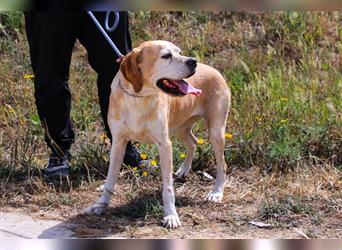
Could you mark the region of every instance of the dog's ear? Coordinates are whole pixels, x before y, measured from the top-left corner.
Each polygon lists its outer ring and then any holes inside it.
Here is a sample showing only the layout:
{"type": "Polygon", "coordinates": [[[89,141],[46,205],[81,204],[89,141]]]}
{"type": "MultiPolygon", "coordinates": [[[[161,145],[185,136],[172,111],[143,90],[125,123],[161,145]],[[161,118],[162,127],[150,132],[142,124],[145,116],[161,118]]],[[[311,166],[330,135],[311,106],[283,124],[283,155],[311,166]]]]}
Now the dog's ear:
{"type": "Polygon", "coordinates": [[[140,64],[142,60],[142,50],[140,49],[136,48],[126,55],[120,65],[120,69],[123,74],[124,78],[132,84],[135,92],[137,93],[140,92],[143,86],[143,78],[140,70],[138,66],[139,62],[140,64]]]}

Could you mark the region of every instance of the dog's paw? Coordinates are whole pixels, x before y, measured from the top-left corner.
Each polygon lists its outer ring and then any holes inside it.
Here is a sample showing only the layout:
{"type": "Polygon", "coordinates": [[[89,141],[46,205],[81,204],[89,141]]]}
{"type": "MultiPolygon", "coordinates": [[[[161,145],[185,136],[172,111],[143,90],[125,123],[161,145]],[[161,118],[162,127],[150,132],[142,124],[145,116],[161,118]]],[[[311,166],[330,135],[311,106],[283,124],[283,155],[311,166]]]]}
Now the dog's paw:
{"type": "Polygon", "coordinates": [[[167,215],[169,216],[165,216],[163,220],[163,226],[167,228],[174,229],[179,228],[177,227],[181,226],[181,223],[179,218],[178,215],[167,215]]]}
{"type": "Polygon", "coordinates": [[[187,177],[191,169],[191,167],[185,167],[182,165],[177,171],[176,173],[175,173],[178,179],[181,179],[187,177]]]}
{"type": "Polygon", "coordinates": [[[96,203],[91,206],[90,206],[84,210],[83,210],[82,214],[85,215],[93,215],[91,214],[101,215],[107,207],[109,205],[105,203],[96,203]]]}
{"type": "Polygon", "coordinates": [[[223,195],[223,193],[219,192],[213,192],[209,193],[206,197],[205,200],[212,202],[218,203],[222,201],[223,195]]]}

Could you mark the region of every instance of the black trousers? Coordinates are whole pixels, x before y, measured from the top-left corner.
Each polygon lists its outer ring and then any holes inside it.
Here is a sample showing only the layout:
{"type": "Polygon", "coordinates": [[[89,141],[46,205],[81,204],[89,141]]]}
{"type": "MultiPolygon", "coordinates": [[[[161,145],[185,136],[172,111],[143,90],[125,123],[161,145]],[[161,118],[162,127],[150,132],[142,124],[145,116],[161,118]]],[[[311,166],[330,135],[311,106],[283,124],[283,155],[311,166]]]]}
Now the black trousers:
{"type": "MultiPolygon", "coordinates": [[[[113,50],[95,25],[86,12],[25,12],[25,18],[26,30],[30,51],[31,61],[34,74],[35,92],[35,100],[39,116],[45,129],[45,135],[46,141],[51,150],[57,153],[68,151],[74,140],[74,132],[72,122],[70,118],[71,98],[70,90],[68,85],[69,69],[73,47],[77,38],[86,49],[88,54],[88,60],[91,66],[98,74],[97,83],[101,112],[107,134],[110,139],[111,137],[107,121],[107,116],[111,83],[119,68],[119,64],[116,63],[117,56],[113,50]]],[[[128,20],[128,12],[120,12],[120,21],[118,26],[114,32],[108,34],[122,53],[125,54],[131,50],[131,41],[129,33],[128,20]]],[[[102,25],[105,17],[105,12],[93,12],[102,25]]]]}

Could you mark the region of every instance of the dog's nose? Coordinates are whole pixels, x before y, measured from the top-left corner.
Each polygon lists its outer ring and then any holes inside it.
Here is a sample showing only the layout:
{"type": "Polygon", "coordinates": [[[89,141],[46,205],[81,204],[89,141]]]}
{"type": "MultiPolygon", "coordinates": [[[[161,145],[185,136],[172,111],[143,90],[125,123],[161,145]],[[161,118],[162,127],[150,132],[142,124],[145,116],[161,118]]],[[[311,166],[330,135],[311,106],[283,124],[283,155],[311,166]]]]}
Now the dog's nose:
{"type": "Polygon", "coordinates": [[[189,67],[195,68],[197,66],[197,62],[196,58],[191,58],[187,60],[186,61],[186,65],[191,66],[189,67]]]}

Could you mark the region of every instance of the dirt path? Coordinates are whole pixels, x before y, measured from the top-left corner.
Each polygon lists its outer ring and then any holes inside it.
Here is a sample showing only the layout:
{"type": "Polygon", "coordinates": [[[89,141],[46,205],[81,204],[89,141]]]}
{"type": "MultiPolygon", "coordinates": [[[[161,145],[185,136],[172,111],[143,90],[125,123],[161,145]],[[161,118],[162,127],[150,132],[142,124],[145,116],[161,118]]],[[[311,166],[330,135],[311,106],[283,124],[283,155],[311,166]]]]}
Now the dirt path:
{"type": "Polygon", "coordinates": [[[342,198],[340,186],[340,175],[326,170],[316,169],[306,173],[290,174],[283,176],[261,176],[258,171],[235,171],[230,175],[226,184],[226,194],[222,203],[216,204],[206,202],[202,199],[211,190],[213,183],[193,174],[184,182],[175,182],[176,206],[183,226],[176,230],[167,230],[162,227],[161,180],[157,178],[149,179],[133,179],[122,176],[116,188],[109,207],[102,216],[80,216],[81,211],[95,201],[101,193],[95,191],[104,181],[98,181],[77,186],[65,191],[57,191],[34,182],[23,183],[19,185],[15,183],[3,183],[2,187],[5,192],[0,202],[1,210],[1,233],[3,238],[68,238],[72,237],[91,238],[203,238],[241,238],[245,239],[258,238],[342,238],[342,198]]]}
{"type": "Polygon", "coordinates": [[[25,214],[16,212],[1,212],[0,239],[31,239],[40,238],[44,239],[59,238],[75,238],[75,232],[72,231],[73,225],[59,221],[53,220],[41,220],[37,219],[25,214]]]}
{"type": "MultiPolygon", "coordinates": [[[[154,233],[152,232],[163,230],[166,234],[168,230],[158,229],[158,226],[145,226],[129,230],[127,232],[117,233],[112,233],[108,232],[107,235],[103,235],[103,231],[89,228],[81,230],[78,225],[56,220],[51,220],[39,219],[23,213],[17,212],[2,212],[1,215],[0,239],[37,239],[72,238],[76,238],[80,233],[87,234],[91,237],[96,237],[96,233],[101,238],[121,238],[140,237],[145,238],[154,233]]],[[[185,232],[183,228],[178,229],[176,234],[183,238],[187,233],[187,238],[190,236],[194,238],[246,238],[248,232],[239,233],[232,235],[225,233],[224,230],[219,230],[209,227],[205,230],[201,230],[196,232],[194,230],[185,232]]],[[[291,230],[270,231],[268,230],[256,230],[253,235],[248,233],[249,237],[266,238],[301,238],[300,235],[291,230]]]]}

